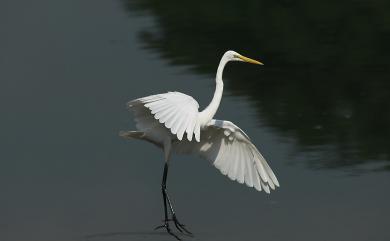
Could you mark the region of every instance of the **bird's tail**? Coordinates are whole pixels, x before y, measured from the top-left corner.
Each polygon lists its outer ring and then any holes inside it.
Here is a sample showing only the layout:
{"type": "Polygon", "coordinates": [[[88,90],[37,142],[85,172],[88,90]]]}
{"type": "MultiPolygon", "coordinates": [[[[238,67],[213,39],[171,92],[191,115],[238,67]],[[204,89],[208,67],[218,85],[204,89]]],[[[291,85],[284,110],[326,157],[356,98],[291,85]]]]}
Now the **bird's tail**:
{"type": "Polygon", "coordinates": [[[138,139],[143,139],[144,135],[144,132],[140,131],[120,131],[119,133],[119,137],[120,136],[126,139],[133,139],[131,138],[138,139]]]}
{"type": "Polygon", "coordinates": [[[126,139],[135,139],[144,140],[149,142],[157,146],[158,147],[162,148],[162,145],[160,143],[156,142],[153,140],[147,137],[147,136],[144,132],[140,131],[120,131],[118,135],[126,139]]]}

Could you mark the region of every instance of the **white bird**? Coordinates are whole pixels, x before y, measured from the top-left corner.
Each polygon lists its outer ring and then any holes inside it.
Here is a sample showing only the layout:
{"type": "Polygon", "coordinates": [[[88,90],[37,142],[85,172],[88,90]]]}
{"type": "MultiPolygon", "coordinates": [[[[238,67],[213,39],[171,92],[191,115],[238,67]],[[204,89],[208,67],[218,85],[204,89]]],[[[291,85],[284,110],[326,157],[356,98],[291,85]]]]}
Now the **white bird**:
{"type": "Polygon", "coordinates": [[[129,139],[133,138],[148,141],[163,149],[165,156],[165,162],[162,185],[165,219],[164,224],[156,228],[166,228],[167,232],[180,240],[180,238],[172,232],[169,226],[169,221],[173,221],[179,231],[192,235],[177,219],[169,197],[167,193],[166,182],[171,153],[181,153],[196,154],[212,162],[213,165],[232,180],[242,183],[259,191],[263,190],[267,193],[279,186],[279,182],[268,164],[245,132],[230,121],[213,119],[220,104],[223,92],[223,83],[222,76],[225,65],[230,61],[239,61],[262,65],[261,62],[243,56],[234,51],[227,51],[220,61],[216,76],[216,89],[211,102],[203,111],[199,111],[199,105],[195,99],[185,94],[178,92],[171,92],[144,97],[130,101],[127,105],[134,113],[137,131],[121,131],[120,136],[129,139]],[[167,203],[172,216],[168,218],[167,203]]]}

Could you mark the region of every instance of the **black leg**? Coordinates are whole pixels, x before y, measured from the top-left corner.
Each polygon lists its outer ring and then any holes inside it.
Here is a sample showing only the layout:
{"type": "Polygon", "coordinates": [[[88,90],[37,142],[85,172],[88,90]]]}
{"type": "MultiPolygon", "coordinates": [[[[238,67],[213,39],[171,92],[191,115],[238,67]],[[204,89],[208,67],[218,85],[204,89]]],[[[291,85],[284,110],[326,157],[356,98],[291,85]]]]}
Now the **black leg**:
{"type": "Polygon", "coordinates": [[[181,224],[177,218],[175,213],[171,202],[168,194],[165,188],[165,191],[166,199],[170,208],[170,209],[172,216],[172,220],[174,223],[174,224],[179,231],[183,233],[183,231],[189,235],[193,235],[190,231],[186,229],[184,224],[181,224]]]}
{"type": "Polygon", "coordinates": [[[176,239],[181,240],[179,237],[172,232],[169,226],[169,221],[173,221],[177,229],[181,232],[185,231],[187,234],[192,235],[192,233],[187,230],[184,225],[179,222],[174,211],[172,204],[168,195],[166,186],[168,170],[168,163],[165,163],[162,182],[161,189],[162,187],[162,192],[164,207],[164,215],[165,217],[164,224],[155,228],[156,229],[165,228],[169,234],[175,237],[176,239]],[[172,219],[169,219],[168,214],[167,203],[168,203],[170,211],[172,215],[172,219]]]}

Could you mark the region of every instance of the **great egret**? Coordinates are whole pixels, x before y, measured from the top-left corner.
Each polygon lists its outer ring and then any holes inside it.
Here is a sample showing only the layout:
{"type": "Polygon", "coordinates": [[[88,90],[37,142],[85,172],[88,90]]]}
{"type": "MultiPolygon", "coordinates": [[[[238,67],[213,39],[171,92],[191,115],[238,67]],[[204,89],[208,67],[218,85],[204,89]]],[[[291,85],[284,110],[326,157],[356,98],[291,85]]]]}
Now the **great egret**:
{"type": "Polygon", "coordinates": [[[172,232],[169,226],[169,221],[172,221],[178,230],[183,233],[192,234],[178,220],[167,192],[167,178],[170,156],[172,152],[197,154],[212,162],[214,166],[220,170],[222,174],[227,175],[231,180],[235,180],[259,191],[263,190],[267,193],[279,186],[278,180],[266,161],[251,141],[247,134],[237,126],[229,121],[213,119],[222,98],[223,86],[222,74],[225,66],[229,61],[240,61],[262,65],[261,62],[245,57],[233,51],[227,51],[220,61],[216,76],[216,89],[211,102],[203,111],[198,111],[199,106],[196,100],[190,96],[179,92],[171,92],[144,97],[130,101],[127,105],[134,113],[137,131],[121,131],[120,136],[128,139],[133,138],[148,141],[163,149],[165,156],[165,163],[161,187],[164,205],[165,223],[157,228],[165,228],[169,234],[180,240],[180,238],[172,232]],[[171,219],[168,215],[167,203],[171,214],[171,219]]]}

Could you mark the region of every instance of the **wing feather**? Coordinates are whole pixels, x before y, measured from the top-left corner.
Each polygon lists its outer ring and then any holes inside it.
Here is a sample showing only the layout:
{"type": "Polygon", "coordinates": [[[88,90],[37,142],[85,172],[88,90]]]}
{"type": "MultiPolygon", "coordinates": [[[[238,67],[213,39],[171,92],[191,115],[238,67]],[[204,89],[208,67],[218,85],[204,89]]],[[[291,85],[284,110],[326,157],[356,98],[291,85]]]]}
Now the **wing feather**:
{"type": "Polygon", "coordinates": [[[200,142],[200,125],[199,121],[196,121],[194,131],[195,138],[197,142],[200,142]]]}
{"type": "Polygon", "coordinates": [[[261,179],[259,175],[258,174],[257,170],[254,168],[250,169],[252,170],[252,175],[254,178],[253,182],[254,184],[254,188],[259,191],[261,191],[261,182],[260,178],[261,179]]]}
{"type": "Polygon", "coordinates": [[[192,141],[194,131],[196,120],[193,118],[191,118],[188,125],[187,125],[186,129],[187,137],[188,141],[192,141]]]}
{"type": "Polygon", "coordinates": [[[172,134],[176,134],[177,133],[173,133],[172,128],[172,127],[177,124],[176,123],[178,120],[180,116],[180,112],[179,108],[176,107],[172,112],[173,113],[168,120],[164,123],[167,128],[172,130],[172,134]]]}
{"type": "Polygon", "coordinates": [[[239,146],[237,145],[230,145],[232,146],[231,155],[231,159],[233,163],[232,164],[230,167],[229,172],[229,178],[234,181],[235,180],[237,179],[238,166],[239,162],[237,158],[238,150],[239,146]]]}
{"type": "Polygon", "coordinates": [[[186,118],[181,122],[179,128],[178,126],[177,135],[179,140],[182,140],[184,134],[187,126],[189,123],[190,118],[187,115],[186,118]]]}
{"type": "Polygon", "coordinates": [[[239,144],[238,146],[239,154],[237,159],[236,161],[238,164],[239,165],[239,169],[238,174],[237,181],[242,184],[244,183],[245,169],[245,163],[241,161],[242,159],[243,157],[244,159],[243,149],[239,144]]]}
{"type": "Polygon", "coordinates": [[[263,182],[268,182],[268,178],[269,180],[267,173],[264,168],[261,162],[258,158],[253,155],[254,161],[254,163],[259,174],[263,182]]]}
{"type": "Polygon", "coordinates": [[[178,131],[183,122],[185,122],[186,121],[185,116],[183,116],[177,115],[177,116],[176,120],[175,125],[172,126],[171,130],[173,134],[177,134],[178,131]]]}
{"type": "Polygon", "coordinates": [[[232,159],[227,157],[230,154],[231,150],[231,145],[230,143],[226,143],[225,147],[226,149],[222,154],[221,158],[222,162],[222,168],[220,169],[223,174],[224,175],[228,175],[228,172],[233,162],[232,159]]]}
{"type": "Polygon", "coordinates": [[[266,185],[268,184],[261,181],[261,185],[264,191],[269,194],[270,193],[270,189],[268,185],[266,185]]]}
{"type": "Polygon", "coordinates": [[[168,104],[170,103],[165,103],[157,107],[152,111],[150,112],[154,115],[157,115],[159,113],[165,113],[167,110],[168,109],[172,106],[168,104]]]}
{"type": "Polygon", "coordinates": [[[245,182],[249,187],[253,187],[253,179],[252,172],[253,166],[251,166],[252,160],[251,162],[251,158],[248,152],[244,152],[244,160],[241,161],[244,161],[246,165],[245,168],[245,182]]]}
{"type": "Polygon", "coordinates": [[[226,163],[223,158],[224,154],[226,153],[227,145],[221,145],[220,150],[219,148],[218,153],[215,159],[214,166],[221,171],[223,170],[224,164],[226,164],[226,163]]]}
{"type": "Polygon", "coordinates": [[[259,156],[260,156],[260,159],[264,166],[270,178],[274,184],[274,185],[278,187],[280,186],[278,181],[274,173],[267,162],[265,160],[261,153],[255,148],[254,148],[259,156]]]}
{"type": "Polygon", "coordinates": [[[140,105],[147,108],[154,118],[170,130],[170,132],[180,140],[182,139],[185,132],[187,133],[187,138],[190,142],[192,139],[192,135],[195,135],[196,142],[200,142],[200,134],[199,113],[198,109],[200,105],[192,97],[179,92],[167,92],[169,93],[148,96],[128,102],[128,107],[133,109],[140,105]]]}
{"type": "Polygon", "coordinates": [[[162,123],[162,124],[167,122],[175,113],[175,106],[170,106],[169,108],[162,112],[160,112],[156,113],[154,117],[161,123],[162,123]]]}
{"type": "MultiPolygon", "coordinates": [[[[202,138],[199,143],[190,142],[186,140],[173,142],[173,150],[180,153],[195,153],[212,162],[215,167],[220,170],[222,174],[227,175],[231,180],[235,180],[240,183],[245,183],[247,186],[252,187],[259,191],[263,190],[268,193],[277,186],[279,188],[279,183],[275,175],[264,158],[250,140],[248,136],[238,127],[229,121],[211,120],[207,126],[201,130],[202,138]]],[[[190,125],[187,125],[186,130],[188,130],[190,125]]],[[[198,127],[195,125],[194,130],[198,127]]],[[[195,138],[197,136],[195,130],[195,138]]]]}

